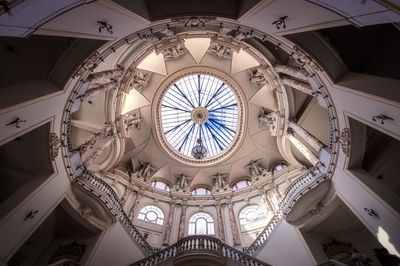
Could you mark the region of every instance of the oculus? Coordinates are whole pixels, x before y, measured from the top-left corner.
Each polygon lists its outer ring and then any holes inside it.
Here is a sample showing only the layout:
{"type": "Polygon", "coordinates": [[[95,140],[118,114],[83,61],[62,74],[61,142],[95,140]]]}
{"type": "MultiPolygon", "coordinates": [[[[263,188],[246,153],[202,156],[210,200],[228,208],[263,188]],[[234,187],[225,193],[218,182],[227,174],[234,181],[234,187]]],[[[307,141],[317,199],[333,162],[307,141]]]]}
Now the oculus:
{"type": "Polygon", "coordinates": [[[178,161],[197,166],[214,164],[231,155],[238,147],[244,134],[244,115],[245,107],[242,93],[237,84],[228,76],[220,71],[203,67],[193,67],[173,74],[161,84],[161,88],[156,95],[158,101],[153,101],[154,118],[158,139],[162,147],[178,161]]]}

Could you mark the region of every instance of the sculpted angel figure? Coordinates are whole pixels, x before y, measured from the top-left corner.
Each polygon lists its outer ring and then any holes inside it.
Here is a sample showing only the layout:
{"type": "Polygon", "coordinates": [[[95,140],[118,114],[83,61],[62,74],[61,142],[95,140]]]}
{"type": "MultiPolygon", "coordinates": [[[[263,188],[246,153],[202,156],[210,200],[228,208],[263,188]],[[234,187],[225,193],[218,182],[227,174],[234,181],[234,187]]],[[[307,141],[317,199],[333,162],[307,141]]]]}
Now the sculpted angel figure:
{"type": "Polygon", "coordinates": [[[176,184],[175,185],[175,189],[177,190],[181,190],[185,191],[191,178],[188,176],[183,175],[185,174],[182,174],[178,175],[176,184]]]}
{"type": "Polygon", "coordinates": [[[258,162],[263,159],[259,159],[255,160],[251,160],[246,166],[246,168],[249,168],[250,175],[254,177],[256,177],[261,175],[265,176],[268,172],[265,168],[258,163],[258,162]]]}
{"type": "Polygon", "coordinates": [[[219,191],[221,189],[225,189],[227,186],[227,182],[226,184],[225,177],[226,177],[229,175],[225,173],[225,174],[218,173],[216,174],[211,176],[215,178],[215,182],[214,186],[216,191],[219,191]]]}

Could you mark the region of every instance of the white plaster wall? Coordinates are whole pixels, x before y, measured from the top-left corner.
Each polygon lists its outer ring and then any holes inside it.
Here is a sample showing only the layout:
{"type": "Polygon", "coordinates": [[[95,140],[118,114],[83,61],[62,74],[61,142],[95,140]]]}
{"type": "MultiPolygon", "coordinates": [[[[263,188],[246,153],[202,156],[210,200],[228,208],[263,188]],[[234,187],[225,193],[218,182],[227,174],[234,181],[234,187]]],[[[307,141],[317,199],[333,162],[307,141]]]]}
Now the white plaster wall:
{"type": "Polygon", "coordinates": [[[126,266],[145,257],[142,252],[134,242],[128,235],[125,230],[119,222],[117,223],[110,225],[107,229],[98,247],[95,252],[92,260],[89,265],[98,266],[107,266],[111,265],[116,266],[126,266]]]}
{"type": "Polygon", "coordinates": [[[293,226],[283,221],[278,226],[272,234],[271,237],[265,245],[256,256],[256,258],[272,265],[297,266],[302,266],[313,265],[312,260],[306,249],[305,244],[296,230],[293,226]]]}
{"type": "MultiPolygon", "coordinates": [[[[42,187],[33,192],[26,200],[15,207],[13,211],[0,222],[0,237],[1,241],[0,248],[0,257],[7,260],[12,256],[41,223],[56,206],[63,197],[70,183],[64,171],[51,179],[42,187]],[[29,211],[33,211],[38,210],[37,216],[24,222],[24,218],[29,211]]],[[[57,162],[61,163],[61,157],[57,157],[57,162]]]]}

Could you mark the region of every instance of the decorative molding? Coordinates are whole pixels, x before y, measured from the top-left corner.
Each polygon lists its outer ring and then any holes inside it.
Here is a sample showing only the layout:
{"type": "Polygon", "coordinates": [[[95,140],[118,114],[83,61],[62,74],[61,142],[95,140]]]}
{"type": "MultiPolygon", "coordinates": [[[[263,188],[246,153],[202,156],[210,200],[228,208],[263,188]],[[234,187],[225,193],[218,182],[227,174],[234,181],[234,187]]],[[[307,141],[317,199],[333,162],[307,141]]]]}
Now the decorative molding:
{"type": "Polygon", "coordinates": [[[83,76],[87,71],[89,71],[93,72],[96,67],[97,67],[99,59],[100,59],[100,53],[97,51],[96,51],[88,58],[83,62],[74,74],[73,77],[75,78],[79,76],[83,76]]]}
{"type": "Polygon", "coordinates": [[[308,66],[315,71],[322,71],[322,70],[316,62],[309,56],[298,47],[296,46],[293,47],[292,56],[302,68],[303,67],[306,65],[308,66]]]}
{"type": "Polygon", "coordinates": [[[348,157],[350,156],[351,143],[350,132],[349,128],[343,128],[339,137],[337,137],[337,140],[340,144],[342,148],[343,153],[348,157]]]}
{"type": "Polygon", "coordinates": [[[260,125],[265,126],[267,126],[271,134],[271,136],[277,136],[282,134],[283,133],[282,130],[279,130],[278,121],[278,120],[281,116],[281,115],[280,111],[269,111],[263,108],[262,109],[262,113],[259,117],[258,116],[260,125]]]}
{"type": "Polygon", "coordinates": [[[222,44],[212,42],[209,49],[206,51],[209,53],[218,57],[218,58],[222,58],[231,59],[232,57],[232,49],[228,46],[226,46],[222,44]]]}
{"type": "Polygon", "coordinates": [[[52,132],[53,133],[50,133],[49,145],[50,153],[50,157],[53,162],[57,157],[59,152],[59,149],[63,144],[62,140],[58,137],[56,133],[52,132]]]}
{"type": "Polygon", "coordinates": [[[184,27],[190,27],[195,28],[204,27],[207,22],[215,21],[216,19],[216,17],[208,16],[188,16],[186,17],[182,17],[172,18],[171,21],[174,22],[183,23],[184,27]]]}
{"type": "Polygon", "coordinates": [[[164,60],[169,60],[173,59],[173,60],[177,59],[184,54],[188,52],[188,51],[182,44],[178,44],[167,48],[162,51],[163,57],[164,55],[164,60]]]}
{"type": "Polygon", "coordinates": [[[152,74],[151,72],[146,73],[136,68],[132,70],[130,70],[132,73],[133,74],[129,82],[129,86],[125,87],[125,88],[124,92],[127,93],[133,88],[140,92],[142,92],[147,85],[152,74]]]}
{"type": "Polygon", "coordinates": [[[249,74],[249,81],[254,84],[260,87],[261,87],[268,83],[268,79],[267,79],[266,75],[263,70],[267,68],[266,66],[259,66],[259,67],[251,69],[248,70],[249,74]]]}

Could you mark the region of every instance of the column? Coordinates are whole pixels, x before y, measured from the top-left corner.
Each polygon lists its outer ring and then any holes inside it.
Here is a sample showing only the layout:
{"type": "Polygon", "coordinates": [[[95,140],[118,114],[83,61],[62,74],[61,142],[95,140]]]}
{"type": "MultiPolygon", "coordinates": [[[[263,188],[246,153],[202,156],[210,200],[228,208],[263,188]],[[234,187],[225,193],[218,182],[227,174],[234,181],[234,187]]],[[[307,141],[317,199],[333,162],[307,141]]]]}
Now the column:
{"type": "Polygon", "coordinates": [[[311,164],[315,166],[319,161],[319,159],[302,143],[295,137],[292,134],[288,133],[287,136],[289,140],[306,158],[311,164]]]}
{"type": "Polygon", "coordinates": [[[81,101],[85,101],[86,99],[91,98],[101,93],[106,93],[104,92],[108,91],[112,89],[116,89],[119,85],[119,82],[114,80],[113,81],[105,83],[100,84],[96,84],[88,89],[85,94],[78,97],[81,101]]]}
{"type": "Polygon", "coordinates": [[[270,205],[271,205],[274,212],[275,213],[277,213],[279,210],[279,204],[277,198],[272,190],[268,190],[266,193],[268,201],[269,201],[270,205]]]}
{"type": "Polygon", "coordinates": [[[89,167],[103,152],[116,138],[116,136],[113,136],[111,137],[93,152],[89,155],[83,163],[87,169],[89,167]]]}
{"type": "Polygon", "coordinates": [[[184,238],[185,234],[185,228],[186,214],[187,206],[188,205],[185,204],[181,205],[181,214],[179,227],[178,236],[178,240],[184,238]]]}
{"type": "Polygon", "coordinates": [[[219,239],[223,242],[225,243],[225,237],[224,226],[220,202],[216,202],[217,220],[218,231],[219,239]]]}
{"type": "Polygon", "coordinates": [[[227,205],[229,212],[230,220],[230,224],[232,229],[232,233],[234,246],[237,245],[241,245],[241,241],[240,241],[238,228],[236,222],[235,215],[233,209],[232,203],[230,202],[229,201],[227,205]]]}
{"type": "Polygon", "coordinates": [[[293,129],[294,133],[295,132],[316,150],[319,152],[325,145],[314,136],[307,131],[299,125],[296,123],[292,121],[289,121],[288,126],[293,129]]]}
{"type": "Polygon", "coordinates": [[[133,191],[131,187],[127,186],[125,191],[120,200],[121,204],[122,209],[123,208],[129,196],[133,191]]]}
{"type": "Polygon", "coordinates": [[[266,204],[266,208],[267,210],[265,210],[267,214],[268,211],[270,211],[275,212],[273,207],[266,194],[266,191],[260,190],[259,191],[259,195],[262,199],[264,203],[263,205],[265,206],[266,204]]]}
{"type": "Polygon", "coordinates": [[[111,70],[107,70],[99,72],[93,73],[89,75],[88,76],[85,81],[88,82],[95,82],[102,81],[105,79],[113,80],[117,80],[121,78],[124,70],[123,67],[119,66],[116,68],[111,70]]]}
{"type": "Polygon", "coordinates": [[[164,229],[163,239],[162,243],[165,244],[169,245],[172,228],[173,220],[176,207],[176,201],[172,201],[170,205],[170,208],[167,223],[164,229]]]}
{"type": "Polygon", "coordinates": [[[136,192],[136,197],[132,206],[129,213],[129,217],[132,221],[135,215],[135,210],[136,208],[139,204],[143,196],[143,192],[139,191],[140,192],[136,192]]]}
{"type": "Polygon", "coordinates": [[[291,87],[298,90],[310,95],[314,96],[313,93],[313,91],[311,85],[308,83],[296,80],[289,77],[282,77],[281,80],[282,83],[291,87]]]}
{"type": "Polygon", "coordinates": [[[94,146],[99,139],[105,137],[110,136],[114,136],[116,131],[113,122],[106,122],[104,127],[98,132],[88,139],[82,144],[79,146],[79,150],[81,154],[81,155],[85,153],[88,150],[94,147],[94,146]]]}
{"type": "Polygon", "coordinates": [[[294,77],[302,79],[306,79],[306,78],[308,75],[308,73],[304,68],[292,66],[282,65],[278,65],[274,67],[275,71],[294,77]]]}

